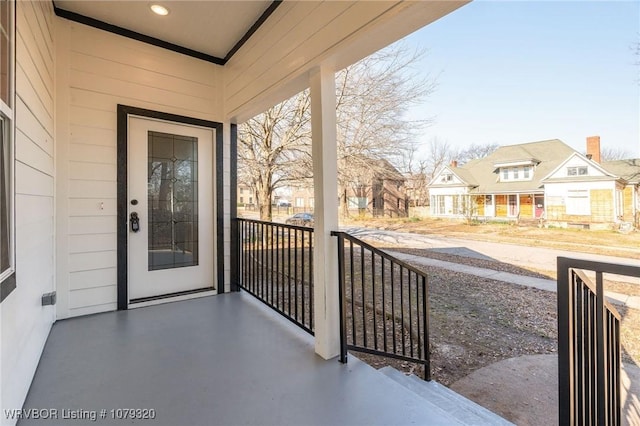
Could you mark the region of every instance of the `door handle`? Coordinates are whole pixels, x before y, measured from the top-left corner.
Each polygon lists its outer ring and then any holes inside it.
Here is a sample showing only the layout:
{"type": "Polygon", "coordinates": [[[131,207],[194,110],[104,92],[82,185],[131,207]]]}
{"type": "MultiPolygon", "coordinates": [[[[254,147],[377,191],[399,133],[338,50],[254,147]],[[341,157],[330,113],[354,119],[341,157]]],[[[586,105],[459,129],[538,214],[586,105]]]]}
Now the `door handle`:
{"type": "Polygon", "coordinates": [[[132,212],[130,215],[130,223],[131,231],[135,233],[140,231],[139,218],[137,212],[132,212]]]}

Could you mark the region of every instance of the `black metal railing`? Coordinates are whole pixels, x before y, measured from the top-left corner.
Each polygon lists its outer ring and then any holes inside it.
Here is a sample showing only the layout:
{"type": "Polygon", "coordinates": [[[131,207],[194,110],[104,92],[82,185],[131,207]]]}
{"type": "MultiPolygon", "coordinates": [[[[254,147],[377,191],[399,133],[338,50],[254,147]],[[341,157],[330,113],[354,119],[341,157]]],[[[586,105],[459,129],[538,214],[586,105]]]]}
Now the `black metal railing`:
{"type": "Polygon", "coordinates": [[[338,239],[339,270],[340,326],[340,337],[341,343],[340,360],[346,363],[348,350],[389,357],[416,363],[424,366],[423,378],[430,381],[428,280],[424,273],[384,252],[344,232],[332,232],[338,239]]]}
{"type": "Polygon", "coordinates": [[[607,273],[627,276],[640,277],[640,267],[589,261],[559,257],[557,261],[559,385],[559,421],[561,425],[621,425],[621,390],[620,374],[621,370],[620,315],[614,307],[605,300],[603,274],[607,273]],[[596,279],[595,286],[583,271],[594,271],[596,279]]]}
{"type": "Polygon", "coordinates": [[[238,286],[263,302],[311,334],[314,330],[313,313],[313,228],[244,219],[237,219],[239,237],[238,286]]]}

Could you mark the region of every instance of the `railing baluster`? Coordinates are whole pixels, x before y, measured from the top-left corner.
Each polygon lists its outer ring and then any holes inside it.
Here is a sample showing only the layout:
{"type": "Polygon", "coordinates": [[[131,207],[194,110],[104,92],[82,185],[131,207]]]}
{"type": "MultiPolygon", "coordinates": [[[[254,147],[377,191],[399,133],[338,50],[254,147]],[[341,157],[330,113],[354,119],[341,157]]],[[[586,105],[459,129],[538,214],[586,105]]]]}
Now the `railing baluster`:
{"type": "MultiPolygon", "coordinates": [[[[409,316],[409,330],[410,352],[410,356],[413,357],[414,355],[413,320],[413,311],[412,298],[411,285],[412,281],[411,277],[412,277],[411,271],[409,271],[408,280],[408,302],[409,310],[408,308],[409,316]]],[[[417,281],[417,275],[413,274],[413,275],[417,281]]]]}
{"type": "Polygon", "coordinates": [[[295,311],[294,313],[294,317],[297,321],[298,319],[298,273],[299,266],[298,259],[298,229],[295,229],[294,232],[294,250],[295,248],[294,255],[294,298],[295,302],[294,307],[295,311]]]}
{"type": "Polygon", "coordinates": [[[424,374],[424,380],[431,381],[430,354],[430,332],[429,334],[430,326],[429,315],[430,309],[428,280],[426,276],[422,276],[422,283],[423,315],[423,334],[424,332],[423,343],[424,348],[423,352],[425,361],[424,366],[425,369],[424,374]]]}
{"type": "Polygon", "coordinates": [[[376,280],[375,257],[375,253],[371,252],[371,279],[372,297],[373,331],[373,341],[374,349],[378,350],[378,338],[377,319],[376,310],[377,312],[376,303],[376,280]]]}
{"type": "Polygon", "coordinates": [[[404,299],[403,294],[404,296],[404,267],[401,267],[400,272],[400,304],[401,326],[402,348],[402,356],[406,355],[405,331],[404,326],[405,328],[404,314],[405,310],[404,299]]]}
{"type": "Polygon", "coordinates": [[[395,264],[392,260],[390,265],[391,275],[391,306],[392,328],[392,335],[393,349],[392,353],[397,354],[396,335],[396,326],[395,303],[395,294],[394,290],[395,284],[395,264]]]}
{"type": "Polygon", "coordinates": [[[291,235],[290,230],[287,234],[287,243],[288,247],[287,262],[288,262],[287,269],[288,273],[287,280],[287,298],[288,314],[291,315],[291,279],[292,275],[291,270],[291,235]]]}
{"type": "Polygon", "coordinates": [[[381,279],[382,287],[381,285],[382,303],[382,307],[383,329],[383,346],[384,352],[388,352],[387,337],[386,312],[385,288],[385,258],[381,257],[381,279]]]}
{"type": "Polygon", "coordinates": [[[362,318],[363,340],[363,346],[367,348],[367,339],[366,302],[365,277],[365,265],[364,246],[361,245],[360,255],[361,269],[361,280],[362,302],[362,318]]]}
{"type": "Polygon", "coordinates": [[[350,282],[351,304],[351,316],[352,336],[351,341],[355,346],[357,337],[356,330],[356,321],[355,298],[354,292],[355,287],[354,268],[354,246],[353,241],[349,240],[350,264],[350,282]]]}

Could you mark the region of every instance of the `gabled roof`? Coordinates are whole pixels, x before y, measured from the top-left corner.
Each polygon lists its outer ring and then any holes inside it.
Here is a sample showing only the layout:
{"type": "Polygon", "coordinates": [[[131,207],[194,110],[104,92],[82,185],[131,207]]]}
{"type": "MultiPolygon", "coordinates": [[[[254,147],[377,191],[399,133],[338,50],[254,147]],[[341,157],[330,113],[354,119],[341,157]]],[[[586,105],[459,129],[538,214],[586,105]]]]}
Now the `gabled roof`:
{"type": "Polygon", "coordinates": [[[601,163],[602,167],[618,177],[623,179],[632,184],[640,184],[640,159],[627,159],[625,160],[607,161],[601,163]]]}
{"type": "Polygon", "coordinates": [[[472,191],[479,193],[513,192],[530,191],[540,191],[542,187],[541,180],[557,167],[572,154],[577,152],[559,139],[552,139],[515,145],[503,146],[484,158],[472,161],[462,166],[451,169],[458,175],[465,174],[465,181],[472,182],[478,186],[472,191]],[[537,164],[531,181],[500,182],[497,165],[511,163],[523,162],[537,164]]]}
{"type": "Polygon", "coordinates": [[[434,176],[430,182],[428,182],[428,187],[456,187],[464,186],[473,187],[477,185],[473,176],[469,171],[460,167],[443,166],[434,176]],[[454,174],[462,183],[451,183],[441,184],[439,178],[446,173],[454,174]]]}
{"type": "Polygon", "coordinates": [[[583,181],[608,180],[615,179],[617,176],[613,174],[609,171],[602,167],[602,165],[577,152],[575,152],[563,161],[552,171],[546,176],[541,179],[543,182],[576,181],[585,182],[583,181]],[[553,178],[556,173],[566,165],[570,163],[574,158],[582,162],[579,164],[593,168],[603,174],[601,175],[591,175],[570,177],[566,176],[553,178]]]}

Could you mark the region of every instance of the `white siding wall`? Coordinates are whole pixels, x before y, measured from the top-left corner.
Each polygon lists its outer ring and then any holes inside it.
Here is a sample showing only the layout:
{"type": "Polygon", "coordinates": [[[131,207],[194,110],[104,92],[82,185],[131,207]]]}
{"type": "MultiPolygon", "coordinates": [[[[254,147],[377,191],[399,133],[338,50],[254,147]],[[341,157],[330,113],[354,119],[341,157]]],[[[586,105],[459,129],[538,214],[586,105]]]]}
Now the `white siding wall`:
{"type": "Polygon", "coordinates": [[[596,176],[600,177],[602,176],[606,176],[602,171],[595,167],[590,163],[586,161],[582,158],[576,155],[574,155],[565,163],[559,168],[555,174],[549,176],[550,179],[559,178],[564,178],[569,177],[567,172],[567,168],[572,167],[588,167],[588,175],[586,176],[592,177],[596,176]]]}
{"type": "MultiPolygon", "coordinates": [[[[2,304],[1,321],[2,332],[1,365],[2,398],[0,405],[3,409],[21,408],[49,331],[55,317],[55,307],[41,307],[41,294],[54,290],[54,71],[54,49],[53,12],[51,2],[37,2],[19,1],[17,5],[16,65],[15,146],[16,196],[15,200],[16,216],[16,269],[17,287],[2,304]]],[[[1,424],[13,424],[3,414],[1,424]]]]}
{"type": "MultiPolygon", "coordinates": [[[[116,146],[117,104],[121,104],[214,121],[222,121],[221,67],[179,54],[65,20],[56,17],[57,53],[57,185],[57,254],[58,318],[62,318],[116,309],[116,191],[116,146]]],[[[225,169],[229,166],[226,158],[225,169]]]]}
{"type": "Polygon", "coordinates": [[[550,197],[566,197],[569,190],[582,189],[591,191],[592,190],[609,190],[614,191],[616,187],[616,182],[612,180],[610,181],[580,182],[568,183],[545,183],[545,196],[550,197]]]}

